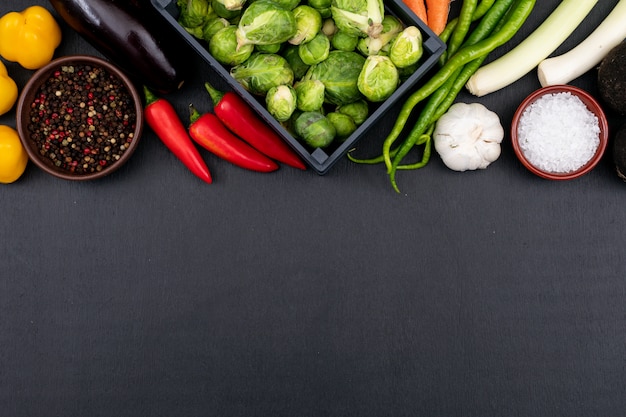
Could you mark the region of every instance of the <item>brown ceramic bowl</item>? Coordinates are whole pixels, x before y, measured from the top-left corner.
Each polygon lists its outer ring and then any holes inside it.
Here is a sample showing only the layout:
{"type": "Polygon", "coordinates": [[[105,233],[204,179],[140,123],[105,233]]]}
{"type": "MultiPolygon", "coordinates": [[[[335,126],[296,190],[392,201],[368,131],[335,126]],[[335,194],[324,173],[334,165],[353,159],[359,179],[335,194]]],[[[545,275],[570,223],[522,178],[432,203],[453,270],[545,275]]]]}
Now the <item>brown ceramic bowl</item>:
{"type": "Polygon", "coordinates": [[[608,141],[608,122],[603,110],[596,100],[587,92],[577,87],[569,85],[555,85],[541,88],[530,94],[520,105],[516,111],[512,120],[511,131],[512,146],[516,155],[520,161],[528,170],[542,178],[554,180],[568,180],[576,178],[586,174],[594,168],[600,161],[606,149],[608,141]],[[579,168],[573,171],[565,172],[552,172],[544,170],[534,165],[526,156],[520,144],[519,129],[520,120],[528,107],[540,98],[546,95],[562,93],[567,91],[580,99],[584,104],[598,119],[599,131],[599,144],[594,155],[583,165],[579,168]]]}
{"type": "Polygon", "coordinates": [[[141,97],[130,79],[118,68],[109,62],[94,56],[77,55],[58,58],[34,73],[18,97],[16,122],[18,133],[31,161],[40,168],[51,175],[68,180],[90,180],[103,177],[117,170],[130,158],[137,146],[143,130],[143,107],[141,97]]]}

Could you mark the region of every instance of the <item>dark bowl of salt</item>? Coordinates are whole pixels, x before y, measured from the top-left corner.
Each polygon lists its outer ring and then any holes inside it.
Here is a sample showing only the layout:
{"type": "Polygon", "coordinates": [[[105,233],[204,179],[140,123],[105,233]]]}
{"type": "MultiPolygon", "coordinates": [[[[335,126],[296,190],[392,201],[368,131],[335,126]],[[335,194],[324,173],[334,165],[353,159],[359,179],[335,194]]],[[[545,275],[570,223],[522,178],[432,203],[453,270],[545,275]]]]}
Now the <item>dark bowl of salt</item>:
{"type": "Polygon", "coordinates": [[[118,68],[110,62],[94,56],[74,55],[56,59],[34,73],[25,86],[18,99],[16,120],[18,133],[31,161],[47,173],[66,180],[90,180],[103,177],[115,171],[128,161],[136,148],[143,130],[143,106],[141,97],[130,79],[118,68]]]}
{"type": "Polygon", "coordinates": [[[605,152],[608,141],[608,123],[603,110],[597,101],[587,92],[577,87],[569,85],[556,85],[538,89],[527,97],[519,106],[514,115],[511,126],[511,138],[514,151],[519,160],[528,170],[542,178],[554,180],[569,180],[585,175],[599,163],[605,152]]]}

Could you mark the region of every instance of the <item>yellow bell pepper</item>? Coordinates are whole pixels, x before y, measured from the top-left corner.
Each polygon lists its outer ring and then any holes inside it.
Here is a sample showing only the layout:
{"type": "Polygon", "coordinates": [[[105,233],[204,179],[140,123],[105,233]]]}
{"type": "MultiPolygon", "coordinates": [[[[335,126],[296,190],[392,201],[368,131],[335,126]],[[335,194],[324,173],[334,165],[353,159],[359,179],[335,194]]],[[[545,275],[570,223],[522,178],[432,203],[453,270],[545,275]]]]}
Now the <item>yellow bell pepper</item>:
{"type": "Polygon", "coordinates": [[[17,62],[25,68],[33,70],[44,66],[52,60],[55,50],[61,43],[61,29],[52,14],[42,6],[35,5],[27,8],[20,12],[9,12],[0,18],[0,55],[8,61],[17,62]]]}
{"type": "Polygon", "coordinates": [[[19,138],[17,131],[11,127],[4,125],[0,125],[0,183],[8,184],[16,181],[24,173],[28,160],[28,156],[19,138]]]}
{"type": "Polygon", "coordinates": [[[17,99],[18,95],[18,88],[16,84],[13,79],[9,77],[7,70],[4,64],[0,60],[0,115],[7,113],[13,106],[17,99]]]}

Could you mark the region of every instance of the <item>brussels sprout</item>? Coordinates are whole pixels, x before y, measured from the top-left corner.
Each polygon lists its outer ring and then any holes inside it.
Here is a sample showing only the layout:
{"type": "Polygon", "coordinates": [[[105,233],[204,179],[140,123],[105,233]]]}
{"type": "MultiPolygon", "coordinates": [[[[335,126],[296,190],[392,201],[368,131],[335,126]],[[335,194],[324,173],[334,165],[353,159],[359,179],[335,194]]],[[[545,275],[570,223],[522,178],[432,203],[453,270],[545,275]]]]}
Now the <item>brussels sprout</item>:
{"type": "Polygon", "coordinates": [[[304,63],[300,57],[298,50],[298,46],[294,45],[287,45],[282,55],[286,59],[294,74],[294,79],[297,80],[301,79],[306,73],[310,66],[304,63]]]}
{"type": "Polygon", "coordinates": [[[279,53],[281,49],[283,44],[281,43],[276,43],[278,44],[258,45],[254,45],[255,50],[259,52],[268,53],[279,53]]]}
{"type": "Polygon", "coordinates": [[[216,18],[210,20],[206,22],[202,28],[202,39],[208,43],[209,43],[214,35],[220,30],[231,25],[228,20],[218,17],[214,17],[216,18]]]}
{"type": "Polygon", "coordinates": [[[308,5],[313,8],[318,9],[330,8],[332,3],[332,0],[308,0],[308,5]]]}
{"type": "Polygon", "coordinates": [[[321,30],[324,34],[330,38],[338,31],[338,29],[334,22],[332,18],[324,18],[321,30]]]}
{"type": "Polygon", "coordinates": [[[294,80],[293,71],[286,60],[282,56],[275,54],[268,54],[255,52],[244,62],[230,69],[230,75],[236,80],[245,88],[253,94],[258,95],[265,96],[272,87],[283,84],[292,85],[294,80]]]}
{"type": "Polygon", "coordinates": [[[331,144],[336,135],[336,130],[332,123],[320,112],[304,112],[298,116],[294,123],[295,134],[302,139],[308,146],[315,148],[324,148],[331,144]]]}
{"type": "MultiPolygon", "coordinates": [[[[268,0],[288,10],[292,10],[297,7],[300,3],[300,0],[268,0]]],[[[255,1],[257,0],[253,0],[251,1],[255,1]]]]}
{"type": "Polygon", "coordinates": [[[336,138],[340,140],[344,140],[350,136],[357,128],[355,121],[349,116],[345,114],[337,112],[330,112],[326,114],[327,118],[331,123],[334,127],[336,131],[336,138]]]}
{"type": "Polygon", "coordinates": [[[317,9],[316,9],[320,14],[323,19],[332,18],[332,11],[330,7],[329,8],[317,9]]]}
{"type": "Polygon", "coordinates": [[[297,108],[302,111],[319,111],[322,107],[324,103],[324,98],[325,88],[323,83],[318,80],[306,80],[296,83],[294,87],[297,95],[297,108]]]}
{"type": "Polygon", "coordinates": [[[293,137],[297,137],[297,135],[295,131],[295,122],[302,112],[296,108],[296,109],[292,114],[292,115],[287,121],[281,122],[281,124],[293,137]]]}
{"type": "Polygon", "coordinates": [[[368,37],[360,39],[357,47],[360,52],[365,55],[375,55],[380,53],[382,49],[392,41],[397,35],[403,31],[403,24],[395,17],[387,14],[384,18],[382,23],[383,27],[381,34],[377,37],[368,36],[368,37]]]}
{"type": "Polygon", "coordinates": [[[203,35],[202,26],[194,27],[195,28],[185,27],[183,26],[184,29],[190,34],[194,37],[198,39],[202,39],[203,37],[203,35]]]}
{"type": "Polygon", "coordinates": [[[382,24],[382,30],[381,34],[390,34],[394,35],[402,31],[404,27],[403,23],[396,17],[392,15],[388,14],[383,17],[382,24]]]}
{"type": "Polygon", "coordinates": [[[384,15],[384,7],[383,0],[332,0],[331,11],[333,19],[338,28],[351,32],[358,36],[368,36],[375,37],[379,36],[382,31],[382,23],[384,15]]]}
{"type": "Polygon", "coordinates": [[[214,4],[216,2],[222,4],[226,10],[236,11],[237,10],[241,10],[246,2],[246,0],[214,0],[214,4]]]}
{"type": "Polygon", "coordinates": [[[218,0],[212,0],[212,5],[213,9],[218,17],[221,17],[231,21],[241,15],[241,10],[230,10],[225,7],[225,5],[218,0]]]}
{"type": "Polygon", "coordinates": [[[335,111],[347,115],[351,117],[357,126],[360,126],[366,120],[369,115],[369,106],[366,100],[362,99],[351,103],[345,104],[337,107],[335,111]]]}
{"type": "Polygon", "coordinates": [[[405,81],[409,78],[417,71],[420,66],[418,62],[414,64],[406,67],[400,68],[398,68],[398,71],[401,83],[405,81]]]}
{"type": "Polygon", "coordinates": [[[334,49],[344,51],[354,51],[360,38],[352,33],[347,32],[342,30],[338,30],[331,39],[331,44],[334,49]]]}
{"type": "Polygon", "coordinates": [[[328,56],[330,52],[330,42],[327,36],[320,32],[317,33],[311,41],[298,45],[298,52],[303,62],[308,65],[313,65],[324,61],[328,56]]]}
{"type": "Polygon", "coordinates": [[[284,8],[269,0],[256,0],[249,5],[244,11],[239,21],[237,33],[238,45],[255,44],[273,44],[285,42],[296,34],[296,21],[292,12],[284,8]]]}
{"type": "Polygon", "coordinates": [[[363,97],[359,91],[357,85],[357,81],[365,60],[363,56],[356,52],[348,52],[335,50],[330,52],[327,59],[311,67],[303,79],[316,79],[322,81],[325,87],[325,101],[329,103],[339,105],[349,103],[357,100],[363,97]]]}
{"type": "Polygon", "coordinates": [[[422,56],[423,52],[422,39],[421,31],[416,26],[409,26],[393,39],[390,46],[389,55],[390,58],[396,67],[401,68],[408,67],[417,63],[422,56]]]}
{"type": "Polygon", "coordinates": [[[212,17],[213,11],[209,0],[178,0],[176,3],[179,9],[178,23],[192,34],[192,30],[199,28],[204,24],[206,20],[212,17]]]}
{"type": "Polygon", "coordinates": [[[266,107],[268,111],[274,118],[280,122],[283,122],[288,120],[296,109],[296,93],[293,87],[289,85],[281,85],[270,88],[266,96],[266,107]]]}
{"type": "Polygon", "coordinates": [[[320,31],[322,24],[322,18],[319,12],[307,5],[301,5],[292,10],[292,12],[296,20],[296,34],[287,41],[293,45],[297,45],[311,41],[320,31]]]}
{"type": "Polygon", "coordinates": [[[396,89],[399,83],[399,75],[397,69],[388,56],[378,55],[370,55],[366,60],[358,77],[358,89],[370,102],[378,102],[383,101],[389,97],[396,89]]]}
{"type": "Polygon", "coordinates": [[[231,66],[240,64],[247,60],[252,54],[254,49],[254,45],[245,45],[238,47],[236,36],[237,27],[233,25],[229,25],[229,26],[219,30],[213,36],[209,45],[209,52],[216,60],[224,65],[231,66]]]}

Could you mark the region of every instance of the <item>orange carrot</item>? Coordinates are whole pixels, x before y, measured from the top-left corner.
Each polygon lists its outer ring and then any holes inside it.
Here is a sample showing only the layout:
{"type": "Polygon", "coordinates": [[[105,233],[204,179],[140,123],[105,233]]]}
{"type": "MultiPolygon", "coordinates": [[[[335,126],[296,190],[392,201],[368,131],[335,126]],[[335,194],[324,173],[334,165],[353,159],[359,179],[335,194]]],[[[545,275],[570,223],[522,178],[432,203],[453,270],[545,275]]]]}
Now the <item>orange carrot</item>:
{"type": "Polygon", "coordinates": [[[418,18],[419,18],[426,24],[428,24],[427,19],[427,14],[425,5],[424,0],[403,0],[404,4],[416,14],[418,18]]]}
{"type": "Polygon", "coordinates": [[[427,11],[428,21],[428,25],[434,33],[438,35],[441,34],[447,24],[451,0],[425,0],[427,11]]]}

